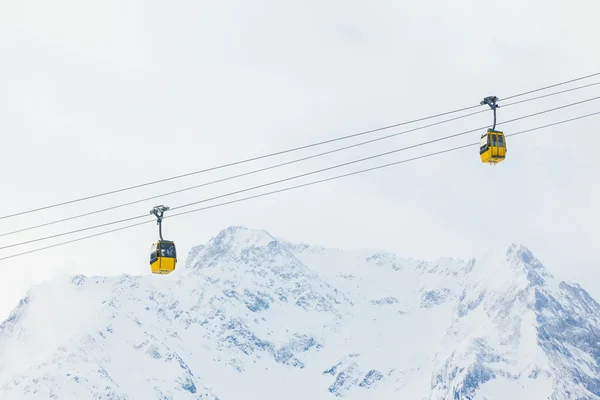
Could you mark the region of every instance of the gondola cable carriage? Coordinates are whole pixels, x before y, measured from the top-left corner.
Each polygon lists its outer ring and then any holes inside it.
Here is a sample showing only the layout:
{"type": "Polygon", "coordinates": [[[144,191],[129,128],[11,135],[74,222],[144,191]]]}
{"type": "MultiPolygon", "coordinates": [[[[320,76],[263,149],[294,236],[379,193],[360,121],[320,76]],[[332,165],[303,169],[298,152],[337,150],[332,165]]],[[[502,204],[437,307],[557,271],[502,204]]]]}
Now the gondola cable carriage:
{"type": "Polygon", "coordinates": [[[155,215],[157,219],[157,223],[159,227],[159,241],[152,244],[150,255],[150,263],[152,274],[169,274],[175,270],[177,260],[175,243],[172,241],[164,240],[162,234],[162,223],[164,212],[170,209],[169,207],[161,205],[153,208],[149,213],[155,215]]]}
{"type": "Polygon", "coordinates": [[[480,104],[482,105],[487,104],[493,111],[494,118],[493,127],[489,129],[486,133],[481,136],[480,143],[480,157],[482,162],[491,165],[496,165],[505,159],[506,155],[506,143],[504,133],[496,130],[496,109],[500,106],[496,103],[498,99],[496,96],[490,96],[483,99],[480,104]]]}

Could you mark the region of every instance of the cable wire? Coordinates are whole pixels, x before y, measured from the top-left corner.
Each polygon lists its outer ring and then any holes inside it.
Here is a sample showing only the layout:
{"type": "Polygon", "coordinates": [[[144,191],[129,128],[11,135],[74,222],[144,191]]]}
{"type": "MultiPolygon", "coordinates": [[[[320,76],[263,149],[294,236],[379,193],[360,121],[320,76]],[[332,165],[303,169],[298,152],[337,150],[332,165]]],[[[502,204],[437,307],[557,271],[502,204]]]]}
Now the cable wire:
{"type": "Polygon", "coordinates": [[[559,86],[577,81],[600,75],[600,71],[589,75],[570,80],[551,85],[541,88],[525,92],[500,99],[501,100],[507,100],[513,98],[520,97],[524,95],[529,94],[548,89],[554,87],[559,86]]]}
{"type": "MultiPolygon", "coordinates": [[[[475,132],[485,129],[485,127],[478,128],[454,134],[404,147],[386,152],[355,160],[320,169],[251,187],[201,200],[170,208],[171,211],[222,198],[268,186],[331,170],[388,155],[429,144],[475,132]]],[[[123,220],[115,221],[52,235],[0,247],[0,250],[23,245],[83,231],[94,229],[127,221],[148,217],[148,215],[141,215],[123,220]]],[[[573,106],[600,99],[600,95],[592,98],[568,104],[504,121],[498,125],[505,124],[573,106]]]]}
{"type": "MultiPolygon", "coordinates": [[[[295,189],[346,177],[393,166],[443,154],[479,145],[479,142],[473,143],[431,153],[403,160],[349,173],[290,187],[247,197],[196,209],[190,210],[164,217],[165,219],[227,205],[239,202],[295,189]]],[[[27,251],[7,256],[0,258],[1,261],[44,250],[99,236],[131,228],[155,221],[146,221],[82,237],[27,251]]],[[[506,137],[515,136],[534,131],[586,118],[597,115],[600,115],[600,111],[560,121],[553,123],[505,135],[506,137]]]]}
{"type": "MultiPolygon", "coordinates": [[[[193,175],[207,172],[262,159],[329,143],[371,133],[390,128],[422,121],[454,113],[472,109],[482,106],[479,104],[463,108],[433,115],[399,123],[378,128],[314,143],[293,148],[255,157],[216,166],[204,169],[148,182],[88,196],[36,208],[16,213],[0,216],[0,220],[13,217],[48,209],[105,196],[138,188],[193,175]]],[[[521,93],[507,97],[502,100],[518,97],[550,88],[600,75],[600,72],[596,73],[533,90],[521,93]]]]}
{"type": "MultiPolygon", "coordinates": [[[[97,210],[76,215],[16,230],[0,234],[0,237],[2,237],[51,225],[92,215],[116,209],[154,199],[195,189],[238,178],[296,163],[345,150],[394,137],[446,123],[489,111],[488,109],[478,111],[415,128],[350,145],[285,162],[220,179],[176,190],[128,202],[97,210]]],[[[600,84],[599,81],[594,83],[585,85],[557,92],[550,93],[532,98],[505,104],[502,107],[506,107],[556,95],[593,86],[600,84]]]]}
{"type": "Polygon", "coordinates": [[[441,121],[400,132],[382,137],[327,151],[281,163],[270,166],[231,176],[176,190],[132,201],[93,211],[32,226],[0,234],[0,238],[6,236],[50,225],[100,213],[150,200],[199,188],[257,173],[300,162],[360,146],[378,141],[387,139],[411,132],[420,130],[485,112],[489,110],[482,110],[441,121]]]}
{"type": "MultiPolygon", "coordinates": [[[[149,217],[149,215],[146,214],[138,216],[105,223],[87,227],[79,229],[52,235],[44,237],[13,244],[0,247],[0,250],[23,245],[36,242],[50,239],[74,233],[76,233],[116,224],[120,223],[134,220],[146,217],[149,217]]],[[[154,219],[149,222],[155,221],[154,219]]]]}
{"type": "Polygon", "coordinates": [[[0,216],[0,220],[57,207],[83,201],[101,197],[126,191],[185,177],[197,174],[204,173],[249,162],[255,161],[304,149],[314,147],[371,133],[379,131],[426,120],[458,112],[469,110],[481,106],[480,104],[471,106],[416,119],[373,129],[314,143],[280,151],[229,163],[221,165],[161,179],[118,189],[76,199],[57,203],[8,215],[0,216]]]}
{"type": "MultiPolygon", "coordinates": [[[[260,185],[240,190],[226,194],[185,204],[180,206],[171,207],[171,211],[178,209],[205,202],[214,200],[236,194],[287,181],[342,167],[399,152],[452,138],[479,131],[486,128],[484,126],[479,128],[473,129],[431,140],[404,147],[386,152],[363,158],[312,171],[260,185]]],[[[539,112],[508,120],[497,125],[506,124],[539,115],[580,104],[600,99],[600,95],[596,97],[546,110],[539,112]]]]}
{"type": "MultiPolygon", "coordinates": [[[[388,167],[438,155],[478,145],[481,144],[478,142],[455,147],[450,149],[442,150],[411,158],[395,162],[385,164],[340,175],[290,187],[231,201],[205,207],[182,212],[165,216],[165,219],[200,211],[248,200],[290,190],[338,179],[388,167]]],[[[514,133],[505,135],[507,137],[516,136],[533,131],[555,126],[593,116],[600,115],[600,111],[582,116],[560,121],[542,126],[528,129],[514,133]]]]}
{"type": "Polygon", "coordinates": [[[502,107],[506,107],[510,105],[514,105],[540,99],[550,97],[556,95],[565,93],[590,87],[598,85],[600,85],[600,82],[595,82],[593,83],[584,85],[573,88],[568,89],[539,96],[514,102],[504,105],[502,107]]]}

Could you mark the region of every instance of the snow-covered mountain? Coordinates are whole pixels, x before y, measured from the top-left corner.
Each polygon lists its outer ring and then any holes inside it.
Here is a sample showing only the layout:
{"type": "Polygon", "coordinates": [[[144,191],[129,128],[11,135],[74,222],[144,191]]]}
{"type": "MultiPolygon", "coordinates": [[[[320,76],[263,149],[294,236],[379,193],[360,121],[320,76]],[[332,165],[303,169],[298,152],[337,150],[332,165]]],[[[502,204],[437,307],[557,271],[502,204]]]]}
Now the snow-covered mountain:
{"type": "Polygon", "coordinates": [[[470,260],[440,259],[434,263],[402,258],[390,253],[361,250],[347,251],[281,241],[264,231],[230,226],[204,245],[193,248],[174,273],[167,276],[73,277],[58,279],[32,288],[0,327],[0,400],[8,399],[337,399],[600,399],[600,307],[580,286],[555,279],[526,247],[515,245],[470,260]]]}

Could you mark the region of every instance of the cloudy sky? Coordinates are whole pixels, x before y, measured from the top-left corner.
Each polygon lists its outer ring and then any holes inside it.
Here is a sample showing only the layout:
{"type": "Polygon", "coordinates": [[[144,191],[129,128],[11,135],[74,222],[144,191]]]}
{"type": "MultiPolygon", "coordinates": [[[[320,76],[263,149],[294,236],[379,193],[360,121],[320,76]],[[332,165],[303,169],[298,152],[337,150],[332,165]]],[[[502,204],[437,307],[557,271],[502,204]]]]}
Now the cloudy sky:
{"type": "MultiPolygon", "coordinates": [[[[377,2],[337,1],[116,1],[90,2],[60,0],[3,2],[0,17],[0,163],[3,172],[2,215],[129,186],[472,105],[489,95],[504,97],[600,71],[600,54],[595,50],[600,32],[596,19],[600,6],[596,0],[578,1],[577,5],[562,1],[381,1],[377,2]]],[[[512,242],[525,243],[555,275],[580,282],[599,299],[600,185],[591,152],[600,145],[598,116],[508,139],[508,160],[496,167],[482,165],[475,147],[330,182],[165,220],[164,236],[177,242],[181,262],[192,245],[203,243],[231,224],[259,228],[285,239],[345,248],[375,248],[396,252],[403,256],[430,259],[442,256],[470,258],[492,247],[502,248],[512,242]]],[[[4,317],[30,286],[59,274],[149,274],[148,251],[157,234],[156,224],[151,224],[0,262],[0,317],[4,317]]],[[[83,218],[0,238],[0,246],[148,213],[155,204],[176,206],[491,124],[491,111],[478,115],[300,163],[83,218]]],[[[66,206],[0,221],[1,233],[171,191],[412,128],[416,124],[66,206]]],[[[225,201],[479,141],[478,132],[220,200],[225,201]]],[[[600,85],[567,94],[499,109],[498,122],[600,95],[600,85]]],[[[600,110],[600,100],[497,127],[510,133],[600,110]]],[[[92,233],[98,230],[1,250],[0,257],[92,233]]],[[[595,82],[594,78],[570,86],[595,82]]]]}

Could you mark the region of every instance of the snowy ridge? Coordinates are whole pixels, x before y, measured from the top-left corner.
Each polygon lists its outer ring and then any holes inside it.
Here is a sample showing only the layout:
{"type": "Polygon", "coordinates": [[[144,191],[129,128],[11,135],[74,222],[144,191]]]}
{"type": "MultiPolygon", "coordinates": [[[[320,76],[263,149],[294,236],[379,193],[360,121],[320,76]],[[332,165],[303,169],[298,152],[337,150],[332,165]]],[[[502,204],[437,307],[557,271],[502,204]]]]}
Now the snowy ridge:
{"type": "Polygon", "coordinates": [[[526,247],[516,245],[466,261],[444,258],[431,262],[403,258],[387,252],[363,250],[347,251],[278,240],[265,231],[230,226],[205,244],[193,248],[174,274],[166,276],[76,277],[57,279],[33,288],[0,326],[0,399],[94,398],[103,399],[339,399],[600,399],[600,306],[578,285],[556,280],[526,247]]]}

